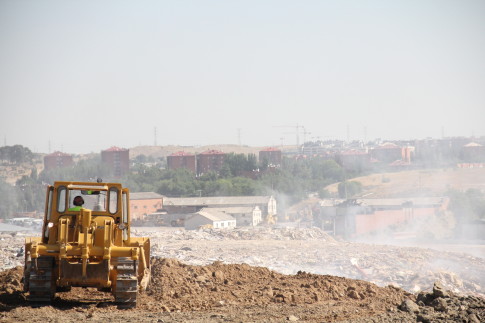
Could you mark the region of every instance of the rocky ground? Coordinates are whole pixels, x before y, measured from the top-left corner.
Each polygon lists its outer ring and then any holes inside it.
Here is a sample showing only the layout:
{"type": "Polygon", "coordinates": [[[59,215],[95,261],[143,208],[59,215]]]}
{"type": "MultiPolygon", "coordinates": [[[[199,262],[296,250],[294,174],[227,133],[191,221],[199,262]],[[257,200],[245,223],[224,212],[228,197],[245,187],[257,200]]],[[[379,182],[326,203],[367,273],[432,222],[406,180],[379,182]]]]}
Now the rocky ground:
{"type": "Polygon", "coordinates": [[[454,292],[471,294],[483,296],[485,283],[485,259],[466,253],[440,251],[426,248],[373,244],[356,243],[336,240],[317,228],[311,229],[284,228],[275,229],[261,227],[255,228],[231,230],[190,231],[165,229],[155,231],[141,230],[137,234],[150,236],[152,244],[152,255],[157,257],[174,258],[191,265],[207,265],[215,261],[234,264],[243,263],[255,266],[262,266],[286,274],[295,274],[299,271],[339,276],[369,281],[381,286],[391,285],[402,288],[410,292],[417,292],[431,288],[435,281],[441,281],[446,288],[454,292]]]}
{"type": "Polygon", "coordinates": [[[152,237],[152,282],[149,289],[140,295],[138,308],[129,310],[120,310],[113,305],[113,296],[91,289],[73,288],[71,292],[58,294],[51,306],[33,307],[26,302],[22,289],[22,257],[17,257],[23,241],[23,236],[0,235],[0,266],[4,269],[0,274],[0,321],[13,322],[70,322],[84,320],[94,322],[140,322],[280,322],[291,321],[314,322],[476,322],[485,321],[485,301],[483,296],[485,259],[464,253],[442,252],[429,249],[360,244],[337,241],[318,229],[279,229],[259,228],[255,230],[241,229],[226,231],[189,231],[168,229],[140,230],[137,234],[152,237]]]}

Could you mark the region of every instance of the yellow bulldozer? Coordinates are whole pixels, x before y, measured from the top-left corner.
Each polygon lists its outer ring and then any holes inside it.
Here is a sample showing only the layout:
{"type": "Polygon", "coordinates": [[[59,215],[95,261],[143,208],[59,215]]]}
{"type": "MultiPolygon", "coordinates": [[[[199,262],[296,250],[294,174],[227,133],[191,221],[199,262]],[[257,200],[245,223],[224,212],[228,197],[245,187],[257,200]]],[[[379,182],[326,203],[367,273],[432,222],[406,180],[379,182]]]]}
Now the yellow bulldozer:
{"type": "Polygon", "coordinates": [[[129,190],[118,183],[104,183],[99,179],[97,182],[57,182],[47,187],[45,214],[42,229],[42,236],[27,238],[25,245],[24,290],[28,295],[28,299],[33,302],[51,302],[57,292],[69,291],[73,287],[95,287],[99,290],[112,293],[119,307],[128,308],[136,306],[138,291],[146,288],[150,280],[150,242],[148,238],[132,237],[130,233],[130,223],[129,190]]]}

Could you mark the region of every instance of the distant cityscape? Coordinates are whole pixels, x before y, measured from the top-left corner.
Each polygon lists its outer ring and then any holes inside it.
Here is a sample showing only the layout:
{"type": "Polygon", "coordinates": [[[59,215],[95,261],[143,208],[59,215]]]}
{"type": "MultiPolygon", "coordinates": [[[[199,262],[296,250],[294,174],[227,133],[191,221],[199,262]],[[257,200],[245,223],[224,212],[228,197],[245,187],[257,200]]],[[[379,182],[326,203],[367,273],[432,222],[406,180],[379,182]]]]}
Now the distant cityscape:
{"type": "MultiPolygon", "coordinates": [[[[167,196],[156,191],[156,185],[145,191],[132,191],[130,213],[135,224],[142,225],[180,226],[188,229],[209,228],[232,228],[238,226],[274,225],[278,222],[298,223],[299,226],[318,227],[334,235],[349,237],[368,234],[387,229],[392,226],[416,223],[420,221],[430,221],[436,217],[445,219],[450,209],[450,198],[445,196],[423,197],[398,196],[390,198],[369,198],[345,192],[344,196],[322,196],[317,200],[310,200],[290,206],[278,201],[283,207],[276,208],[278,198],[270,194],[258,196],[249,194],[237,196],[203,196],[195,186],[189,196],[167,196]]],[[[234,151],[221,151],[215,147],[195,153],[193,147],[182,147],[188,150],[164,150],[164,155],[154,158],[140,153],[157,151],[162,146],[135,147],[136,153],[130,154],[130,149],[112,146],[100,152],[100,161],[111,173],[114,179],[126,179],[125,175],[139,172],[139,163],[146,169],[186,170],[193,174],[192,179],[211,173],[222,175],[230,160],[239,157],[258,169],[244,169],[238,176],[256,179],[263,177],[264,173],[279,169],[286,170],[286,165],[295,165],[300,161],[323,160],[322,165],[338,165],[350,174],[363,174],[383,171],[392,172],[417,169],[450,167],[459,168],[485,168],[485,138],[456,137],[449,138],[408,141],[395,141],[377,140],[368,142],[356,141],[326,140],[308,141],[299,146],[283,146],[250,149],[257,153],[242,153],[234,147],[234,151]]],[[[56,151],[43,156],[43,169],[47,171],[72,167],[87,157],[56,151]]],[[[458,236],[474,236],[477,228],[483,228],[484,222],[474,222],[470,217],[460,219],[460,225],[454,234],[458,236]]],[[[2,211],[6,215],[14,215],[13,221],[32,222],[38,215],[33,206],[25,206],[25,212],[19,212],[14,209],[2,211]]],[[[30,175],[17,173],[22,177],[15,185],[22,191],[24,183],[30,175]]],[[[15,174],[18,170],[6,161],[5,171],[15,174]]],[[[20,155],[22,147],[10,147],[10,153],[20,155]]],[[[23,148],[23,152],[28,155],[28,149],[23,148]]],[[[144,185],[148,181],[142,178],[144,185]]],[[[412,231],[413,236],[419,233],[412,231]]]]}
{"type": "MultiPolygon", "coordinates": [[[[485,163],[485,138],[461,137],[432,139],[409,141],[393,141],[377,140],[365,143],[361,141],[354,141],[348,142],[339,140],[315,141],[307,141],[302,145],[295,148],[287,149],[283,147],[269,147],[259,150],[257,157],[260,163],[264,162],[270,168],[276,168],[281,167],[283,157],[298,159],[312,159],[317,158],[333,160],[347,171],[363,171],[375,169],[400,170],[426,166],[431,167],[453,165],[459,167],[483,167],[482,163],[485,163]]],[[[199,153],[178,151],[166,156],[166,167],[171,170],[180,169],[185,169],[197,175],[201,175],[210,172],[219,172],[223,166],[225,157],[229,153],[214,149],[210,149],[199,153]]],[[[101,151],[101,161],[111,167],[115,177],[121,177],[130,170],[130,150],[126,148],[112,147],[101,151]]],[[[74,164],[73,155],[57,151],[44,156],[44,166],[46,170],[71,166],[74,164]]]]}

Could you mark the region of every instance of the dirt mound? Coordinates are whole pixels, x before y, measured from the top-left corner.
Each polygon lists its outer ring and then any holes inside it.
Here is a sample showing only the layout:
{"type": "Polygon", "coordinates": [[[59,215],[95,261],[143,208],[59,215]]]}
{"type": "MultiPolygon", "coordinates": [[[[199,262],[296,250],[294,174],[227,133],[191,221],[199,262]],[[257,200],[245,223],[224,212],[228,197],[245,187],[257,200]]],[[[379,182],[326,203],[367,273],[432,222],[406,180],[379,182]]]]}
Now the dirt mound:
{"type": "Polygon", "coordinates": [[[7,305],[12,306],[18,305],[25,301],[23,294],[23,283],[22,285],[23,267],[16,267],[6,271],[0,272],[0,310],[5,310],[7,305]]]}
{"type": "Polygon", "coordinates": [[[283,275],[262,267],[254,267],[244,264],[225,264],[217,262],[207,266],[193,266],[184,264],[174,259],[152,259],[152,281],[148,290],[140,294],[138,308],[130,310],[118,310],[114,304],[112,295],[90,288],[74,288],[68,293],[58,293],[52,305],[38,308],[29,306],[22,291],[22,268],[18,267],[0,273],[0,320],[16,322],[74,321],[87,320],[94,322],[103,322],[108,320],[132,322],[140,321],[187,322],[229,322],[234,321],[257,322],[305,321],[309,322],[338,321],[365,322],[369,320],[388,322],[426,320],[431,321],[452,319],[479,320],[485,317],[485,300],[475,297],[457,297],[436,284],[432,294],[421,293],[417,297],[393,286],[380,287],[368,282],[325,275],[318,275],[300,272],[295,275],[283,275]]]}
{"type": "Polygon", "coordinates": [[[332,276],[326,276],[310,274],[303,272],[290,276],[277,273],[262,267],[252,267],[246,264],[234,265],[228,265],[217,262],[208,266],[191,266],[185,265],[173,259],[156,259],[152,266],[153,277],[152,286],[146,293],[162,304],[164,310],[206,310],[226,304],[243,306],[250,305],[263,306],[273,303],[283,303],[295,305],[324,303],[331,301],[358,303],[363,306],[373,304],[376,311],[381,311],[400,304],[405,296],[411,295],[402,290],[391,287],[381,288],[371,283],[332,276]]]}

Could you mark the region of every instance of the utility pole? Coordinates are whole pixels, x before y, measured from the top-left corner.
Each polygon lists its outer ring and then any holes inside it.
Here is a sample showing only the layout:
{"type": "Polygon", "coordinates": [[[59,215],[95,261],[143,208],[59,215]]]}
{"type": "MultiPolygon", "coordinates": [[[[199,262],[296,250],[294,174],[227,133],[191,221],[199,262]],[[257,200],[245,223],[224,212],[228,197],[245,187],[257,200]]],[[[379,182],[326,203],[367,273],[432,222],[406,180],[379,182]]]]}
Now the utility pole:
{"type": "Polygon", "coordinates": [[[297,124],[295,127],[296,131],[296,135],[297,149],[299,149],[299,127],[301,127],[297,124]]]}
{"type": "Polygon", "coordinates": [[[306,142],[306,136],[307,134],[311,134],[311,132],[307,132],[305,127],[303,126],[302,125],[303,131],[303,137],[304,135],[303,140],[303,144],[307,143],[306,142]]]}

